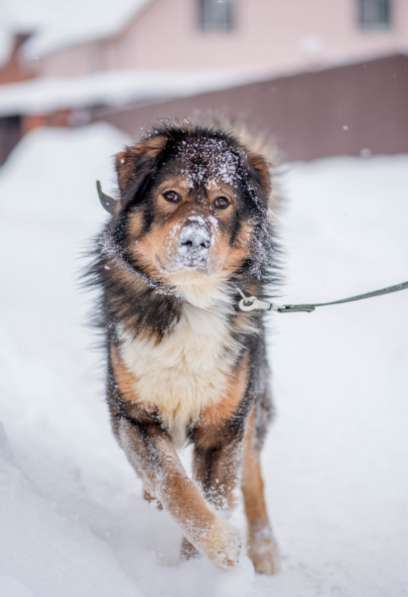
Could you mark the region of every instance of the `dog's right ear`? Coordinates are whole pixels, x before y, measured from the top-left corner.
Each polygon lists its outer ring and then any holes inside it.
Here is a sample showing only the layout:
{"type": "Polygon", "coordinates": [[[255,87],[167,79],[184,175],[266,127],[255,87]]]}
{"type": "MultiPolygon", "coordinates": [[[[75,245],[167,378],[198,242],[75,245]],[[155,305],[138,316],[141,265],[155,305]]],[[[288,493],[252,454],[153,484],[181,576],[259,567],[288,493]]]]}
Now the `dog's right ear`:
{"type": "Polygon", "coordinates": [[[267,200],[269,198],[271,191],[271,182],[270,167],[267,161],[263,155],[256,153],[248,153],[248,161],[256,180],[260,186],[267,200]]]}
{"type": "Polygon", "coordinates": [[[122,202],[126,202],[126,197],[127,193],[131,188],[133,196],[148,175],[153,173],[155,165],[156,159],[166,145],[167,139],[164,135],[155,135],[137,144],[127,147],[116,155],[115,160],[115,164],[119,188],[122,202]]]}

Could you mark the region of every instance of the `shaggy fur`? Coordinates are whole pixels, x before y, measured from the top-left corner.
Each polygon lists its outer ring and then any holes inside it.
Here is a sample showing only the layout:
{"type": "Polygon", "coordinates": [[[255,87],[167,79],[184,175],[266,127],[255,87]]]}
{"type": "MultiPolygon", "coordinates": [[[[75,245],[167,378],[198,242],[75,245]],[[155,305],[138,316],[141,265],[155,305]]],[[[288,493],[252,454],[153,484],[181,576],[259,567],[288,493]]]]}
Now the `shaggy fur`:
{"type": "Polygon", "coordinates": [[[101,290],[98,324],[103,332],[107,366],[107,397],[115,436],[144,485],[146,499],[154,500],[171,513],[185,533],[181,554],[187,558],[202,552],[220,567],[232,566],[239,560],[242,539],[222,514],[234,507],[236,486],[241,482],[248,523],[248,552],[257,571],[270,574],[277,570],[277,551],[265,505],[259,456],[272,410],[263,316],[258,313],[243,313],[238,310],[239,289],[249,295],[264,296],[270,283],[276,281],[277,252],[273,224],[278,199],[266,157],[252,148],[249,136],[244,145],[238,136],[219,128],[173,125],[154,130],[138,143],[126,148],[115,157],[119,191],[113,215],[96,241],[94,260],[87,279],[101,290]],[[189,441],[194,444],[193,479],[186,474],[175,449],[189,441]]]}

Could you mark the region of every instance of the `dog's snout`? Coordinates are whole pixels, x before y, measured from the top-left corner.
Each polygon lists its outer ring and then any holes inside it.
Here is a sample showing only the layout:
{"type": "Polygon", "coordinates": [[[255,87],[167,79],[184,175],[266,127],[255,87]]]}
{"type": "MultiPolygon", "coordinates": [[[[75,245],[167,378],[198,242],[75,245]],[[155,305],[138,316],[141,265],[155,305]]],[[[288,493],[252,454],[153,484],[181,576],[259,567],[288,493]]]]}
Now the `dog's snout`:
{"type": "Polygon", "coordinates": [[[180,234],[179,242],[181,247],[188,251],[189,250],[193,251],[208,250],[211,244],[211,237],[210,232],[207,226],[196,221],[190,221],[184,226],[180,234]]]}
{"type": "Polygon", "coordinates": [[[178,242],[178,254],[181,261],[186,267],[199,268],[208,267],[209,252],[212,242],[211,228],[204,219],[198,218],[189,218],[183,226],[180,232],[178,242]]]}

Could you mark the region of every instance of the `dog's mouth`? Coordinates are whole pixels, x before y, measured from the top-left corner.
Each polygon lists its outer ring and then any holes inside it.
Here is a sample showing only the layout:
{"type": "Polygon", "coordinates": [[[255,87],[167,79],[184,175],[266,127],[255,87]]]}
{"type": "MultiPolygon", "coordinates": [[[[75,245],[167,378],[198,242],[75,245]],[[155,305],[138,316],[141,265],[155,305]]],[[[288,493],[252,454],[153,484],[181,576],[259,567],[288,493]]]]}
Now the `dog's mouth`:
{"type": "Polygon", "coordinates": [[[210,274],[211,272],[209,255],[198,251],[189,251],[185,254],[177,254],[167,259],[165,263],[164,263],[159,254],[155,256],[157,265],[160,271],[168,275],[188,273],[195,274],[210,274]]]}
{"type": "Polygon", "coordinates": [[[201,257],[200,255],[196,257],[176,257],[175,261],[170,261],[164,265],[159,255],[156,255],[156,262],[160,271],[162,278],[170,287],[174,289],[175,294],[196,307],[207,309],[216,302],[225,300],[223,290],[226,280],[225,274],[218,268],[211,264],[211,259],[201,257]]]}
{"type": "Polygon", "coordinates": [[[208,252],[197,250],[186,249],[188,251],[177,253],[169,264],[169,271],[175,272],[180,271],[192,271],[204,273],[209,273],[209,268],[210,258],[208,252]]]}

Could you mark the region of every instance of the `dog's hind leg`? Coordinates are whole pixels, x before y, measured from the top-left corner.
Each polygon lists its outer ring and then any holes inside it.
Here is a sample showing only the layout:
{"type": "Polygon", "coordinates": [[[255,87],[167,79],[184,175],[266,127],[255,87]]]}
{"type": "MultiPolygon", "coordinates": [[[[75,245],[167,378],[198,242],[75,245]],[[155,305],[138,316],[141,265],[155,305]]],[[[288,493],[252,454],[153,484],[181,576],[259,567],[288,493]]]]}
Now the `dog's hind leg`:
{"type": "Polygon", "coordinates": [[[242,486],[248,531],[248,554],[257,572],[271,575],[277,573],[279,568],[279,556],[277,544],[274,538],[266,506],[264,492],[264,484],[261,471],[260,452],[255,440],[255,411],[249,418],[245,436],[242,481],[242,486]]]}
{"type": "Polygon", "coordinates": [[[187,475],[168,434],[155,423],[142,423],[126,418],[121,418],[118,429],[119,441],[127,456],[130,463],[142,478],[147,489],[159,499],[164,508],[171,513],[182,529],[189,542],[217,565],[224,568],[232,566],[239,560],[240,542],[238,532],[219,516],[203,497],[197,486],[187,475]]]}

